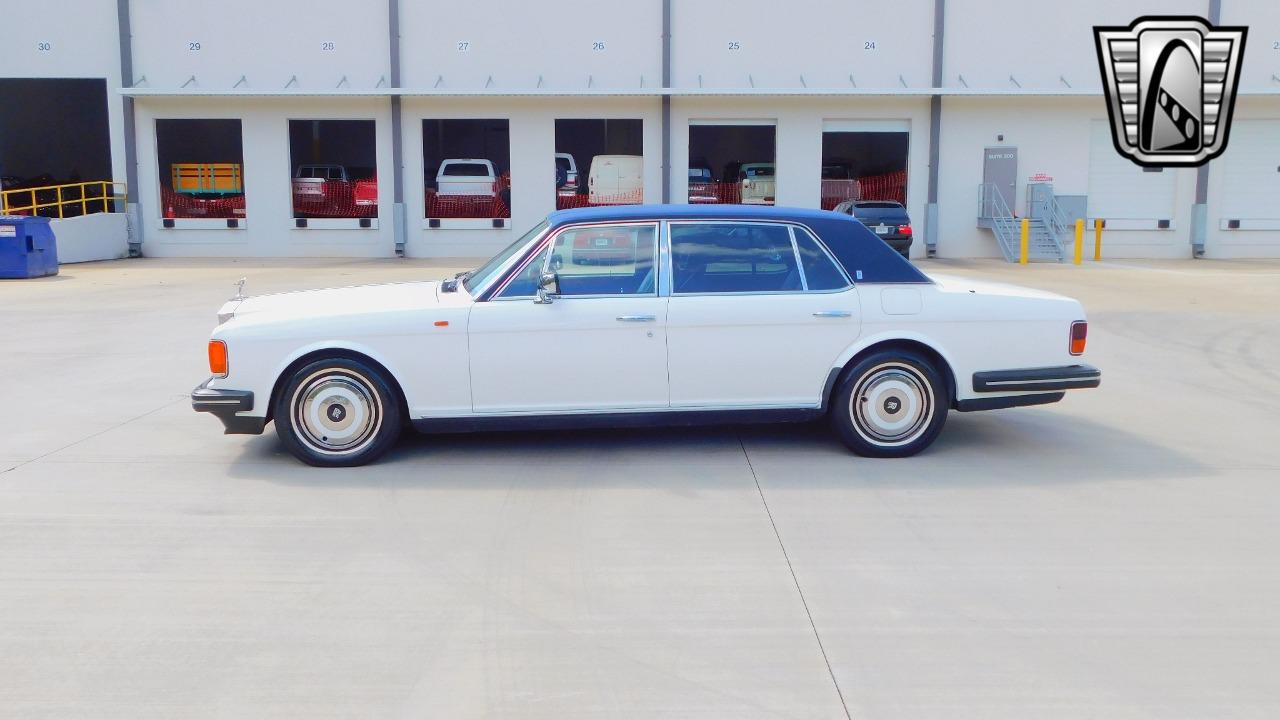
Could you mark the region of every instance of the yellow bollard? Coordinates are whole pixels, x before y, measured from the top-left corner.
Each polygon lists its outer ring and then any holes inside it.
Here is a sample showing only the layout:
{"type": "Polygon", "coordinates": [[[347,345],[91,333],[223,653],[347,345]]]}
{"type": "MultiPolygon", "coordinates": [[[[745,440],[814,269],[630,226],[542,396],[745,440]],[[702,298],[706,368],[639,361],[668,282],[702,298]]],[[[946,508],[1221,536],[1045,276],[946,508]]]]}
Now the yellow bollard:
{"type": "Polygon", "coordinates": [[[1073,261],[1075,265],[1080,265],[1082,261],[1082,253],[1083,241],[1084,223],[1084,219],[1077,219],[1075,226],[1074,258],[1073,261]]]}
{"type": "Polygon", "coordinates": [[[1021,223],[1020,256],[1019,263],[1025,266],[1028,262],[1029,248],[1029,218],[1022,218],[1021,223]]]}
{"type": "Polygon", "coordinates": [[[1102,258],[1102,234],[1104,225],[1104,221],[1100,218],[1096,218],[1094,224],[1095,235],[1094,256],[1094,261],[1100,261],[1102,258]]]}

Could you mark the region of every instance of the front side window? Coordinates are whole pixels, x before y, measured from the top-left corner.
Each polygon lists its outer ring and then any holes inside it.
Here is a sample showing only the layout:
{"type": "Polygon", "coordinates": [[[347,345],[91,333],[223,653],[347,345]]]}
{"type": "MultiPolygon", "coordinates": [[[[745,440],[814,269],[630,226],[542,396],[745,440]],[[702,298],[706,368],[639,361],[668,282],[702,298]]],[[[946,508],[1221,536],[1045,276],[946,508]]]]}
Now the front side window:
{"type": "Polygon", "coordinates": [[[798,292],[804,288],[788,228],[781,225],[738,223],[702,223],[680,224],[673,223],[670,228],[673,275],[673,292],[680,294],[763,292],[798,292]]]}
{"type": "Polygon", "coordinates": [[[656,295],[656,224],[637,225],[597,225],[568,228],[557,235],[552,245],[548,268],[558,273],[561,296],[656,295]]]}
{"type": "Polygon", "coordinates": [[[522,250],[535,238],[546,230],[548,223],[544,220],[529,230],[520,238],[475,270],[467,273],[463,277],[464,285],[471,294],[476,295],[490,283],[500,276],[500,272],[515,255],[522,250]]]}

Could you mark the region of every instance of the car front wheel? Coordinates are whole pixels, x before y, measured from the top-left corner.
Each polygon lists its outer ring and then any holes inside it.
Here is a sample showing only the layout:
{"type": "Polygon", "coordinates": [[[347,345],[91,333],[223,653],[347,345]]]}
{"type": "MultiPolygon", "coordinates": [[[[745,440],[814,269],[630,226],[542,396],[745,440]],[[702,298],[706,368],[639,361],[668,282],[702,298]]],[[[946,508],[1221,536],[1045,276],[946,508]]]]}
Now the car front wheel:
{"type": "Polygon", "coordinates": [[[944,380],[930,361],[916,353],[905,351],[877,352],[861,360],[844,374],[833,395],[830,408],[832,426],[845,444],[857,454],[870,457],[904,457],[914,455],[932,444],[943,427],[948,411],[948,395],[944,380]]]}
{"type": "Polygon", "coordinates": [[[311,465],[334,467],[363,465],[382,455],[393,445],[401,430],[402,418],[397,396],[381,373],[364,362],[347,358],[333,358],[312,362],[294,372],[276,400],[274,418],[278,435],[283,445],[297,458],[311,465]]]}

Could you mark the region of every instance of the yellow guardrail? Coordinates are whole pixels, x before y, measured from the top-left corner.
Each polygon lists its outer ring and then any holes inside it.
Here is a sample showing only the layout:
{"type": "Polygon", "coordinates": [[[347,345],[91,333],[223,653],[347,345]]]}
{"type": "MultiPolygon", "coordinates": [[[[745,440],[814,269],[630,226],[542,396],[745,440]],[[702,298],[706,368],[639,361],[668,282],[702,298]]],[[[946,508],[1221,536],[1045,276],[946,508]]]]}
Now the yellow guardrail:
{"type": "Polygon", "coordinates": [[[0,214],[41,215],[41,210],[56,208],[58,218],[67,217],[67,208],[79,208],[79,215],[112,211],[111,202],[126,200],[127,183],[110,181],[89,181],[0,191],[0,214]]]}

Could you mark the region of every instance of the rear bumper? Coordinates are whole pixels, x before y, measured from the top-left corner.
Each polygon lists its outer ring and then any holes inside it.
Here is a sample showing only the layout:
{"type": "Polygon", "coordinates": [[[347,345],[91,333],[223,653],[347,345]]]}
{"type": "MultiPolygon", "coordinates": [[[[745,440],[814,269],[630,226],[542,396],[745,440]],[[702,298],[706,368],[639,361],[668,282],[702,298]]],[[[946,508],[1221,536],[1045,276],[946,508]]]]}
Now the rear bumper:
{"type": "Polygon", "coordinates": [[[987,371],[973,373],[972,384],[974,392],[1043,392],[1090,388],[1097,388],[1100,384],[1100,370],[1094,366],[1080,364],[1076,365],[987,371]]]}
{"type": "Polygon", "coordinates": [[[224,389],[213,389],[208,387],[209,379],[191,392],[192,408],[197,412],[207,412],[216,416],[224,424],[224,434],[262,434],[267,420],[265,417],[242,416],[237,413],[253,410],[254,404],[254,395],[252,391],[224,389]]]}

